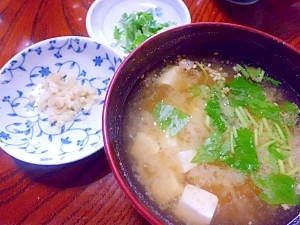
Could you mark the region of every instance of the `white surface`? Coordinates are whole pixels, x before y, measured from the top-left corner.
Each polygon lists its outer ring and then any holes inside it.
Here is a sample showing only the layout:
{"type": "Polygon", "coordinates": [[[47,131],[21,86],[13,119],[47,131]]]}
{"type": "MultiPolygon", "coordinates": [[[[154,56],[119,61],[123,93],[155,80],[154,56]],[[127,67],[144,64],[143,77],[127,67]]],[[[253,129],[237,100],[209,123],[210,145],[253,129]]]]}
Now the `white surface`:
{"type": "Polygon", "coordinates": [[[191,163],[191,161],[193,158],[197,153],[197,151],[195,150],[189,150],[185,151],[182,151],[178,153],[178,158],[180,162],[183,172],[185,173],[192,169],[198,165],[197,163],[191,163]]]}
{"type": "MultiPolygon", "coordinates": [[[[130,13],[138,11],[146,11],[150,9],[161,8],[162,15],[158,17],[159,16],[154,15],[154,18],[159,22],[166,22],[168,21],[175,22],[177,26],[185,24],[191,23],[191,19],[190,14],[186,6],[182,0],[96,0],[91,6],[87,14],[86,21],[86,25],[87,31],[90,37],[96,40],[109,45],[115,41],[113,36],[113,32],[114,28],[117,24],[123,13],[130,13]]],[[[128,54],[124,53],[120,47],[117,47],[116,50],[120,52],[125,58],[128,54]]]]}
{"type": "Polygon", "coordinates": [[[185,221],[190,224],[208,225],[213,217],[216,208],[218,203],[218,197],[213,194],[193,185],[188,184],[185,187],[181,197],[178,203],[177,210],[178,213],[185,217],[185,221]]]}
{"type": "Polygon", "coordinates": [[[34,164],[49,165],[62,164],[75,161],[91,155],[103,147],[102,126],[102,114],[103,102],[109,82],[122,60],[120,55],[110,47],[97,43],[90,38],[73,36],[68,38],[67,36],[48,39],[30,46],[19,53],[6,63],[0,71],[0,147],[10,155],[20,160],[34,164]],[[30,93],[40,85],[49,74],[60,72],[65,72],[69,75],[75,76],[78,82],[83,85],[96,88],[99,96],[102,100],[93,106],[90,116],[81,111],[73,121],[68,122],[61,128],[49,123],[47,116],[40,112],[36,105],[29,104],[29,99],[30,93]]]}

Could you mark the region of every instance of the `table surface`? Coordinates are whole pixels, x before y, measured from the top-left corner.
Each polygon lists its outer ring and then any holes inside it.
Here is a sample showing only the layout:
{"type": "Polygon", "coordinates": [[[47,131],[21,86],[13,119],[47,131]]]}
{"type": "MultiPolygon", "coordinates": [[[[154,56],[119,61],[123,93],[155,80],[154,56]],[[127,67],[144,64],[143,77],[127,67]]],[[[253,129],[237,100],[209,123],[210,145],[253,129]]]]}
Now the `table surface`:
{"type": "MultiPolygon", "coordinates": [[[[102,150],[80,161],[58,166],[38,166],[19,161],[13,158],[0,149],[0,224],[136,224],[147,224],[146,220],[135,210],[118,185],[109,167],[104,151],[102,150]]],[[[42,40],[58,36],[73,35],[88,36],[85,25],[86,14],[94,0],[0,0],[0,68],[15,54],[32,44],[42,40]]],[[[289,43],[300,51],[300,0],[261,0],[253,5],[243,6],[238,6],[222,0],[184,0],[191,14],[192,22],[225,22],[245,25],[258,29],[275,36],[289,43]]]]}

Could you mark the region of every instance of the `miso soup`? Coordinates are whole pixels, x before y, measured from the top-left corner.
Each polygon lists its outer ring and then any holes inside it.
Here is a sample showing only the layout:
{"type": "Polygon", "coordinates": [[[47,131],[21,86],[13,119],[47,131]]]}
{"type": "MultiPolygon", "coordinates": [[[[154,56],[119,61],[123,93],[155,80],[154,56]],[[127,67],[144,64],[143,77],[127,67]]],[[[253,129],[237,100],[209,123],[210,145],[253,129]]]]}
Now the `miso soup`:
{"type": "Polygon", "coordinates": [[[136,92],[129,100],[125,115],[125,127],[122,132],[131,163],[137,178],[149,196],[161,210],[175,217],[179,224],[210,224],[214,225],[227,224],[273,224],[286,224],[298,214],[299,196],[300,144],[297,94],[292,100],[280,82],[257,65],[225,59],[217,54],[204,58],[178,56],[175,60],[166,62],[163,66],[142,77],[136,92]],[[198,190],[204,190],[203,195],[196,196],[195,192],[188,193],[187,187],[194,187],[198,190]],[[205,209],[197,211],[197,203],[205,209]],[[196,202],[199,196],[200,202],[196,202]]]}

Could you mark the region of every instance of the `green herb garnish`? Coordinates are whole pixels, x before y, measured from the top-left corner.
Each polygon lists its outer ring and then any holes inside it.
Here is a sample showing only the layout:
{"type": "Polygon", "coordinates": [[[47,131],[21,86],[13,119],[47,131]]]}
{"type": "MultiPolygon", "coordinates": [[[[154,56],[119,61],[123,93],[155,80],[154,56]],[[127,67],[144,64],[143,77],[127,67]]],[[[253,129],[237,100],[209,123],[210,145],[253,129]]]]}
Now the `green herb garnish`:
{"type": "Polygon", "coordinates": [[[200,85],[198,86],[194,86],[189,88],[188,90],[189,94],[190,92],[194,97],[201,96],[201,98],[205,100],[209,100],[210,99],[211,91],[210,87],[206,85],[200,85]]]}
{"type": "Polygon", "coordinates": [[[300,203],[299,195],[297,195],[296,190],[297,180],[289,176],[280,174],[271,174],[269,175],[264,175],[256,177],[253,180],[255,184],[256,185],[260,188],[262,189],[261,197],[263,200],[269,204],[281,204],[296,205],[300,203]]]}
{"type": "Polygon", "coordinates": [[[248,101],[252,99],[265,100],[266,96],[261,87],[255,84],[253,84],[241,77],[237,77],[230,83],[226,85],[230,88],[230,93],[228,97],[232,104],[237,107],[240,106],[244,106],[248,104],[248,101]]]}
{"type": "Polygon", "coordinates": [[[253,99],[253,98],[249,100],[248,101],[247,103],[251,111],[251,112],[260,117],[264,117],[273,121],[278,122],[282,120],[282,111],[280,107],[272,103],[265,101],[264,101],[257,99],[253,99]]]}
{"type": "Polygon", "coordinates": [[[263,80],[265,73],[265,71],[260,68],[257,68],[245,65],[244,67],[239,64],[237,64],[236,67],[237,71],[241,73],[245,78],[251,78],[253,81],[260,82],[263,80]]]}
{"type": "Polygon", "coordinates": [[[273,84],[273,85],[278,86],[282,84],[282,82],[276,80],[270,77],[266,76],[265,79],[273,84]]]}
{"type": "Polygon", "coordinates": [[[197,154],[194,157],[191,162],[193,163],[206,162],[213,162],[220,158],[220,148],[222,144],[222,134],[219,132],[215,132],[210,135],[210,136],[205,142],[202,147],[197,150],[197,154]]]}
{"type": "Polygon", "coordinates": [[[170,136],[175,136],[188,122],[190,118],[190,116],[176,108],[170,105],[166,104],[161,101],[156,104],[153,115],[155,119],[157,119],[158,122],[162,129],[165,130],[169,129],[170,136]]]}
{"type": "Polygon", "coordinates": [[[209,101],[206,106],[205,109],[206,113],[207,111],[208,116],[212,118],[214,126],[221,132],[225,132],[227,129],[227,127],[224,121],[221,116],[221,108],[219,102],[213,101],[209,101]]]}
{"type": "Polygon", "coordinates": [[[283,108],[285,111],[283,115],[284,118],[283,119],[285,124],[287,124],[289,126],[295,126],[298,121],[299,109],[297,105],[291,102],[287,101],[284,104],[283,108]]]}
{"type": "Polygon", "coordinates": [[[155,20],[152,13],[146,11],[144,12],[133,12],[129,14],[125,13],[121,16],[121,18],[118,23],[114,28],[114,37],[117,42],[113,44],[116,45],[120,44],[123,49],[125,53],[129,53],[137,47],[143,42],[150,37],[156,34],[160,31],[174,24],[170,22],[160,23],[155,20]]]}
{"type": "Polygon", "coordinates": [[[240,129],[236,130],[237,134],[237,137],[233,140],[235,141],[234,152],[233,154],[228,153],[228,152],[222,156],[223,161],[227,164],[236,169],[247,173],[254,171],[256,171],[259,167],[259,162],[257,156],[255,144],[254,145],[253,133],[249,130],[245,128],[240,129]]]}

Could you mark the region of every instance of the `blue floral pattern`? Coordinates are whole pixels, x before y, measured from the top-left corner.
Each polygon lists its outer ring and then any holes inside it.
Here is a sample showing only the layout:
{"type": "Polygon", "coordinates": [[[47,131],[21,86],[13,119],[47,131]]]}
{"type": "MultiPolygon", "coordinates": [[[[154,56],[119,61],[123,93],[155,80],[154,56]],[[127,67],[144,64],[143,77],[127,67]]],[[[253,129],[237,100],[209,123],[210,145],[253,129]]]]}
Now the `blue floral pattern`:
{"type": "Polygon", "coordinates": [[[0,124],[0,147],[9,154],[20,160],[36,164],[62,164],[78,160],[87,156],[95,152],[103,147],[102,132],[102,111],[105,95],[111,78],[122,61],[121,57],[109,47],[97,43],[86,37],[60,37],[43,41],[29,47],[11,59],[0,71],[0,113],[1,117],[0,124]],[[52,73],[60,72],[61,71],[76,76],[79,83],[83,85],[96,88],[102,99],[98,105],[94,105],[90,114],[82,110],[73,121],[66,123],[63,127],[59,128],[53,124],[49,124],[48,119],[43,113],[40,113],[36,106],[29,103],[29,96],[33,89],[40,85],[47,76],[52,73]]]}

